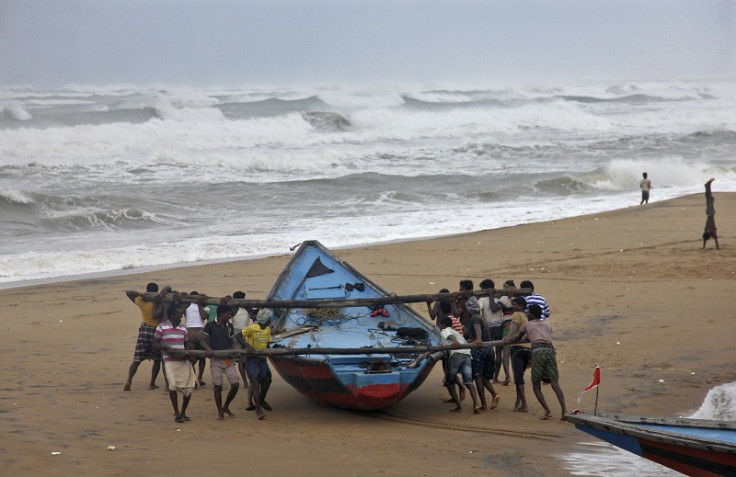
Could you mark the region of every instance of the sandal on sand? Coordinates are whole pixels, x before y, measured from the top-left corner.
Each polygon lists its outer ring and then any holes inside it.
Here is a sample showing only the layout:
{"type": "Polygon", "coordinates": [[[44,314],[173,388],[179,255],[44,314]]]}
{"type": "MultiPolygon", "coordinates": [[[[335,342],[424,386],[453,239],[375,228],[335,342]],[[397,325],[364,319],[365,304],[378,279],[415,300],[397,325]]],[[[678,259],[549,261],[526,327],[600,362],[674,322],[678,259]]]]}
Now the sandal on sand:
{"type": "Polygon", "coordinates": [[[272,411],[272,407],[264,400],[261,404],[261,406],[264,410],[268,411],[272,411]]]}
{"type": "Polygon", "coordinates": [[[175,419],[176,422],[181,423],[185,422],[184,418],[181,416],[176,416],[175,419]]]}
{"type": "Polygon", "coordinates": [[[254,411],[256,409],[254,405],[250,405],[245,408],[246,411],[254,411]]]}

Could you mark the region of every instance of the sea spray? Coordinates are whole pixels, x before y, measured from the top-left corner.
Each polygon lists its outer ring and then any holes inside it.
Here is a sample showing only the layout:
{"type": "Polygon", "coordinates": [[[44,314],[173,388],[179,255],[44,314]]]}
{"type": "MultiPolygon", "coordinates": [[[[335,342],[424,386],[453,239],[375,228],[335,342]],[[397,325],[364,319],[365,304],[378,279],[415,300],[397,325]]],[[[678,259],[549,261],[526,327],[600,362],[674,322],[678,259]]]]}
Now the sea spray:
{"type": "Polygon", "coordinates": [[[50,280],[90,273],[109,273],[203,261],[218,261],[285,253],[292,244],[314,238],[332,248],[447,235],[556,219],[632,206],[639,203],[638,181],[645,170],[653,182],[652,202],[702,191],[703,180],[715,176],[714,192],[736,190],[736,167],[732,155],[736,142],[736,81],[625,82],[578,86],[482,88],[396,86],[384,87],[205,88],[104,86],[76,86],[46,91],[24,87],[0,88],[0,238],[4,246],[0,262],[0,286],[13,286],[25,280],[50,280]]]}

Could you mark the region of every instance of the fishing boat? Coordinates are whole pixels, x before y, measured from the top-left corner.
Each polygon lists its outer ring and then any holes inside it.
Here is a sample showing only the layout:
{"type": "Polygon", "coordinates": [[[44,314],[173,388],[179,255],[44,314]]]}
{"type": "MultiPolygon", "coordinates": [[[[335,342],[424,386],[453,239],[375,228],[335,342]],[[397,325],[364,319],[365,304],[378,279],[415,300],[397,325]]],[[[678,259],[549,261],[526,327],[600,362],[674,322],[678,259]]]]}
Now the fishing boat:
{"type": "Polygon", "coordinates": [[[736,476],[736,423],[731,421],[721,421],[684,418],[661,418],[614,414],[602,414],[594,415],[574,412],[566,416],[567,420],[575,424],[578,429],[630,452],[653,461],[687,475],[708,476],[725,475],[736,476]]]}
{"type": "Polygon", "coordinates": [[[385,303],[389,293],[367,278],[316,241],[304,241],[280,275],[266,298],[266,302],[294,301],[302,303],[300,307],[274,307],[274,329],[283,328],[278,346],[289,348],[310,348],[314,353],[295,355],[269,355],[270,362],[283,379],[301,393],[320,402],[348,409],[373,410],[384,408],[401,400],[424,383],[434,364],[434,359],[416,359],[421,353],[411,351],[411,346],[424,347],[441,345],[440,330],[404,303],[385,303]],[[356,353],[347,354],[332,352],[352,348],[356,353]],[[326,308],[323,303],[332,303],[326,308]]]}

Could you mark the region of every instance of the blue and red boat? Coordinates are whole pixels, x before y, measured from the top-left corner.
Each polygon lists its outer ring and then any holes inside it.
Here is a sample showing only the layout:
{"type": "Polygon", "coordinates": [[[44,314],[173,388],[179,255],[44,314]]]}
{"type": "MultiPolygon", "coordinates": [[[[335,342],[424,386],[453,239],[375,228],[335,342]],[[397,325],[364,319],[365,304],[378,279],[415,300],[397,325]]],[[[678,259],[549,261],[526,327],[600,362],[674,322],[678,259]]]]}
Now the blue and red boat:
{"type": "Polygon", "coordinates": [[[575,424],[578,429],[625,450],[690,476],[736,476],[736,423],[732,421],[722,421],[681,418],[661,418],[614,414],[597,414],[573,413],[566,416],[567,420],[575,424]]]}
{"type": "Polygon", "coordinates": [[[389,293],[367,278],[316,241],[307,241],[302,243],[280,275],[266,298],[266,302],[293,301],[302,303],[299,308],[274,307],[274,328],[284,328],[277,346],[314,349],[314,353],[289,356],[270,355],[269,359],[281,377],[302,394],[320,402],[348,409],[365,410],[381,409],[399,401],[423,384],[435,362],[430,359],[415,360],[420,352],[391,352],[392,348],[441,345],[440,330],[404,303],[380,304],[380,298],[388,297],[389,293]],[[353,354],[320,353],[320,349],[366,349],[366,354],[357,351],[353,354]],[[369,307],[362,303],[378,303],[369,307]]]}

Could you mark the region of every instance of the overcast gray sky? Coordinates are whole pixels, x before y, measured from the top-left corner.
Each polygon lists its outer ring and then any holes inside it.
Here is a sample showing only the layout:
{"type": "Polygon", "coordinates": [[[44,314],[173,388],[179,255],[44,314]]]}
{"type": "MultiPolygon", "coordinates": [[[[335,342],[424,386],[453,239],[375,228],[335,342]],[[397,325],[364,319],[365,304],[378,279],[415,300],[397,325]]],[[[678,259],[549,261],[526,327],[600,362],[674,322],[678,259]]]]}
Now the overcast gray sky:
{"type": "Polygon", "coordinates": [[[94,84],[175,84],[201,86],[232,86],[259,83],[281,84],[392,81],[491,83],[551,83],[582,79],[677,79],[736,76],[736,0],[351,0],[0,0],[0,84],[28,84],[43,88],[73,83],[94,84]]]}

